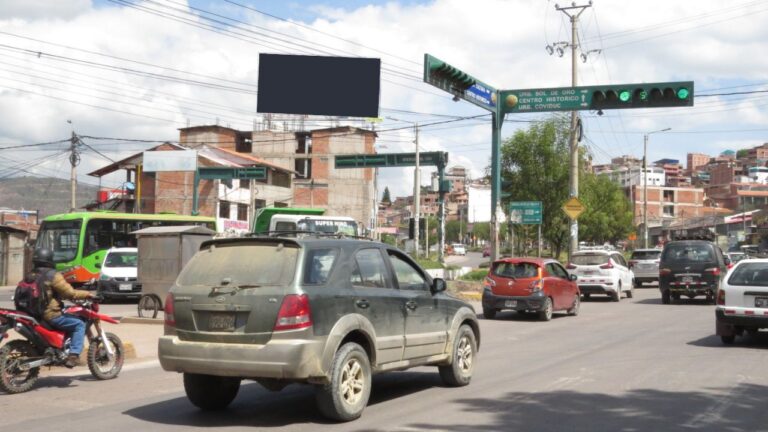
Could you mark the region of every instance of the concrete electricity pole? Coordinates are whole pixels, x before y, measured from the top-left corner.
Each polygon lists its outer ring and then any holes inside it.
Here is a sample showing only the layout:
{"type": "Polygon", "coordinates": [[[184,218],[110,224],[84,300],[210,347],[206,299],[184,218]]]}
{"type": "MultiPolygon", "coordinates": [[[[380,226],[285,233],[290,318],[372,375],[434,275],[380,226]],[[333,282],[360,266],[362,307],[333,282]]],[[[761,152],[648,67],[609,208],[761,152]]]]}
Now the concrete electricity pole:
{"type": "MultiPolygon", "coordinates": [[[[579,183],[578,175],[579,169],[579,153],[577,139],[578,111],[572,111],[571,115],[570,134],[570,168],[569,195],[572,197],[578,197],[579,183]]],[[[579,46],[577,32],[577,24],[580,16],[587,8],[592,6],[591,0],[588,5],[576,5],[574,1],[573,6],[561,7],[556,4],[556,10],[561,11],[570,18],[572,32],[570,45],[572,57],[572,87],[577,86],[577,56],[576,52],[579,46]],[[579,10],[572,13],[571,10],[579,10]]],[[[571,255],[578,250],[578,223],[576,219],[571,219],[570,226],[570,244],[568,257],[570,262],[571,255]]]]}
{"type": "MultiPolygon", "coordinates": [[[[76,209],[76,192],[77,188],[76,173],[76,166],[79,165],[80,160],[80,156],[78,152],[77,145],[79,143],[79,139],[74,131],[72,131],[70,151],[70,155],[69,160],[71,164],[71,201],[70,212],[74,212],[76,209]]],[[[72,123],[68,119],[68,123],[72,123]]]]}
{"type": "Polygon", "coordinates": [[[414,183],[414,204],[413,208],[414,214],[414,243],[415,247],[414,252],[414,257],[419,258],[419,235],[420,201],[420,167],[419,144],[419,127],[418,123],[414,123],[415,135],[415,160],[414,183]]]}

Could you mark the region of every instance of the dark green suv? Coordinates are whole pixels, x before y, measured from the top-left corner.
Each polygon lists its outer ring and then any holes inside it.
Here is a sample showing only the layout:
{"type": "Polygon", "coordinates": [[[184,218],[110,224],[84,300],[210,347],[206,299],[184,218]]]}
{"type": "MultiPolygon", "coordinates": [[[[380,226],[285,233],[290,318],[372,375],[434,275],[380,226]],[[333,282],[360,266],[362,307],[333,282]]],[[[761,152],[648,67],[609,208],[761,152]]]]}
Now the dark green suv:
{"type": "Polygon", "coordinates": [[[726,261],[720,248],[712,242],[704,240],[681,240],[669,242],[665,245],[661,255],[659,267],[659,287],[661,291],[662,303],[669,304],[672,299],[679,300],[682,295],[691,298],[698,296],[706,296],[707,302],[714,303],[715,295],[727,270],[726,261]]]}
{"type": "Polygon", "coordinates": [[[164,370],[184,373],[184,388],[192,403],[203,409],[222,409],[236,397],[242,379],[254,379],[270,390],[278,390],[293,382],[315,384],[318,405],[323,415],[346,422],[360,416],[369,398],[372,374],[426,365],[436,365],[445,384],[462,387],[470,382],[480,339],[479,327],[475,312],[470,305],[445,293],[445,280],[432,278],[403,252],[381,243],[365,240],[312,237],[301,238],[260,237],[220,239],[205,242],[179,275],[165,302],[165,335],[159,339],[159,359],[164,370]]]}

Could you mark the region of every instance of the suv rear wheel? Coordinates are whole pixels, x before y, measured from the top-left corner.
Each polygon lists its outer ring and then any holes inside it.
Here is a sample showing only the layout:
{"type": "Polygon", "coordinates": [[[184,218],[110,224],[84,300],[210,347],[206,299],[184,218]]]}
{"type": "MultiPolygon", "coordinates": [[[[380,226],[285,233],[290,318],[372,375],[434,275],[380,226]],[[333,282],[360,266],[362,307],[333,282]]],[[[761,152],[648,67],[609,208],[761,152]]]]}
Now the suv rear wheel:
{"type": "Polygon", "coordinates": [[[331,379],[329,383],[317,387],[316,398],[318,407],[322,414],[331,419],[341,421],[349,421],[360,417],[368,402],[371,388],[372,376],[368,355],[360,345],[351,342],[343,345],[336,353],[331,368],[331,379]]]}
{"type": "Polygon", "coordinates": [[[207,375],[184,373],[184,387],[188,398],[194,405],[203,410],[220,410],[226,408],[235,398],[239,390],[241,379],[237,378],[207,375]]]}
{"type": "Polygon", "coordinates": [[[452,364],[438,367],[439,373],[442,380],[446,385],[455,387],[468,385],[471,380],[474,364],[474,359],[477,349],[474,331],[466,324],[459,327],[458,331],[454,340],[452,352],[452,364]]]}
{"type": "Polygon", "coordinates": [[[663,289],[662,292],[662,303],[665,304],[670,304],[670,293],[668,289],[663,289]]]}

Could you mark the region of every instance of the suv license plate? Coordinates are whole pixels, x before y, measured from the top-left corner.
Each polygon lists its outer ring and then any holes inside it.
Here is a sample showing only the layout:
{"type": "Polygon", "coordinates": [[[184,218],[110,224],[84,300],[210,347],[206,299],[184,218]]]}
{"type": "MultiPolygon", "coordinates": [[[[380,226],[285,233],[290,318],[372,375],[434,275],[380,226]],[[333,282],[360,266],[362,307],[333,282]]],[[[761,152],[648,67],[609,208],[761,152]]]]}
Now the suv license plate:
{"type": "Polygon", "coordinates": [[[235,314],[226,314],[212,313],[209,319],[209,330],[216,331],[234,331],[235,318],[235,314]]]}
{"type": "Polygon", "coordinates": [[[505,301],[505,307],[509,308],[513,308],[517,306],[517,301],[515,300],[509,300],[505,301]]]}
{"type": "Polygon", "coordinates": [[[755,307],[764,308],[768,307],[768,297],[759,297],[755,298],[755,307]]]}
{"type": "Polygon", "coordinates": [[[685,276],[681,278],[681,281],[684,283],[689,283],[693,282],[693,277],[689,276],[685,276]]]}
{"type": "Polygon", "coordinates": [[[131,291],[133,287],[132,288],[132,284],[119,284],[118,288],[120,292],[121,291],[131,291]]]}

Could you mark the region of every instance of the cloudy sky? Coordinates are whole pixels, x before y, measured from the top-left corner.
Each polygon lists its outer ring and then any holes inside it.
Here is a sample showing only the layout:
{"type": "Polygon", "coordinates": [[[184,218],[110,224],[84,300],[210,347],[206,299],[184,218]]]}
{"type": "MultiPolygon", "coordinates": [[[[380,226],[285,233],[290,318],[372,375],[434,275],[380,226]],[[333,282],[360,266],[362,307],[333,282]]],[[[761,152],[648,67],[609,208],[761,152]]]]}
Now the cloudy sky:
{"type": "MultiPolygon", "coordinates": [[[[490,118],[485,111],[466,102],[454,103],[449,95],[422,82],[423,53],[435,55],[501,89],[571,86],[570,56],[549,55],[545,47],[570,40],[570,21],[550,0],[327,1],[205,0],[2,0],[0,12],[0,178],[22,175],[70,176],[66,142],[73,130],[86,138],[79,170],[81,182],[97,184],[99,180],[85,173],[166,140],[178,140],[178,127],[217,124],[249,131],[262,116],[256,113],[259,52],[373,57],[382,59],[380,122],[354,124],[379,130],[379,152],[414,151],[412,124],[419,122],[421,149],[450,151],[451,164],[463,165],[479,178],[490,160],[490,118]]],[[[603,116],[584,111],[584,144],[597,164],[624,154],[642,157],[643,133],[672,127],[671,131],[651,136],[648,160],[667,158],[684,160],[687,152],[717,153],[760,145],[768,138],[768,1],[595,0],[581,15],[578,28],[580,52],[587,61],[578,60],[579,85],[694,80],[695,108],[607,111],[603,116]]],[[[411,193],[413,176],[404,169],[381,170],[380,189],[387,185],[395,197],[411,193]]],[[[507,117],[502,137],[554,114],[520,114],[507,117]]],[[[104,186],[120,186],[121,177],[103,178],[104,186]]],[[[328,119],[314,117],[313,127],[328,126],[328,119]]],[[[431,169],[423,168],[424,185],[431,169]]]]}

